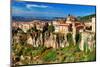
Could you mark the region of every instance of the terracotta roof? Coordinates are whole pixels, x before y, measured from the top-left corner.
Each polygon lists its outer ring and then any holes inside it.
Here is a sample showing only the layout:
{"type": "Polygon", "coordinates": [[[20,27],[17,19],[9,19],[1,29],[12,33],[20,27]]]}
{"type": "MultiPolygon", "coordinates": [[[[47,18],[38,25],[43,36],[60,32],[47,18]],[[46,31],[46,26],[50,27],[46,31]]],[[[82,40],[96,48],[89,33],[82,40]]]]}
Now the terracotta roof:
{"type": "Polygon", "coordinates": [[[70,24],[66,23],[64,24],[56,24],[59,26],[68,26],[70,24]]]}
{"type": "Polygon", "coordinates": [[[84,25],[80,25],[76,26],[76,28],[77,30],[84,29],[84,25]]]}

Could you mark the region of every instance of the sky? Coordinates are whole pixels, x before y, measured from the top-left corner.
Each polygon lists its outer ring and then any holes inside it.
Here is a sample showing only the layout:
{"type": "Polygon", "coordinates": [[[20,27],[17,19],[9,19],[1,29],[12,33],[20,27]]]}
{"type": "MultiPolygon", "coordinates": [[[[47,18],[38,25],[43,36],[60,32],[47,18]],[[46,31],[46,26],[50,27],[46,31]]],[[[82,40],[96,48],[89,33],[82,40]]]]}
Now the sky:
{"type": "Polygon", "coordinates": [[[59,4],[55,3],[57,4],[52,3],[48,3],[38,2],[28,2],[22,1],[24,2],[18,1],[12,1],[11,8],[12,6],[12,15],[15,16],[19,16],[34,17],[65,17],[69,15],[67,14],[70,14],[74,16],[84,16],[92,14],[93,14],[97,11],[95,11],[96,7],[95,6],[83,5],[68,4],[59,4]]]}

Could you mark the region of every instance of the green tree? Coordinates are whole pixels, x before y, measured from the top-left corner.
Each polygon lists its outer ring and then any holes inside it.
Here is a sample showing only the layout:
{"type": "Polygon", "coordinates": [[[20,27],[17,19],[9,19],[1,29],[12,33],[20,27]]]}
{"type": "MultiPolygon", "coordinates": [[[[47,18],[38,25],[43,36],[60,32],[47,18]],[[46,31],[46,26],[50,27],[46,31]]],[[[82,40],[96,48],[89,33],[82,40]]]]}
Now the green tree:
{"type": "Polygon", "coordinates": [[[75,37],[76,43],[77,45],[81,40],[81,34],[78,32],[77,32],[75,37]]]}
{"type": "Polygon", "coordinates": [[[53,24],[52,24],[48,26],[48,31],[50,32],[54,32],[55,30],[55,26],[54,28],[53,24]]]}
{"type": "Polygon", "coordinates": [[[67,34],[67,39],[69,43],[69,45],[73,45],[74,44],[72,34],[70,33],[67,34]]]}

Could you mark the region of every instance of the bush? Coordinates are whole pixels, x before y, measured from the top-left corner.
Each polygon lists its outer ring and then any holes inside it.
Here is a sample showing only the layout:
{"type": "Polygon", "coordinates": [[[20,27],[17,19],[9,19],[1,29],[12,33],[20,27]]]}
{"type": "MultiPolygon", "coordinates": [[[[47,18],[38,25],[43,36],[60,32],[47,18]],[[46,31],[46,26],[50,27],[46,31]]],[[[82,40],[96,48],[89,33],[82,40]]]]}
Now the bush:
{"type": "Polygon", "coordinates": [[[47,51],[43,56],[43,60],[47,62],[54,61],[56,60],[57,53],[55,52],[57,51],[51,50],[47,51]]]}
{"type": "Polygon", "coordinates": [[[50,25],[49,24],[48,29],[49,32],[53,32],[55,29],[56,28],[52,25],[50,25]]]}
{"type": "Polygon", "coordinates": [[[34,50],[32,52],[32,56],[35,56],[40,55],[44,52],[45,48],[46,47],[40,47],[42,46],[38,47],[34,50]]]}

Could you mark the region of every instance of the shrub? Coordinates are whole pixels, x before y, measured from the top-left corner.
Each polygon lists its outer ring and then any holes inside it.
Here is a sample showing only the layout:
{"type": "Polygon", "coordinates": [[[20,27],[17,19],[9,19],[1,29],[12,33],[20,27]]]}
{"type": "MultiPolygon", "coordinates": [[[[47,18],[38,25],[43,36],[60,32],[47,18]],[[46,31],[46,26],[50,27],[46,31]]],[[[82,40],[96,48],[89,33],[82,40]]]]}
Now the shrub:
{"type": "Polygon", "coordinates": [[[55,29],[56,28],[52,25],[50,25],[49,24],[48,29],[49,32],[53,32],[55,29]]]}
{"type": "Polygon", "coordinates": [[[48,51],[43,55],[43,60],[47,62],[53,61],[57,60],[56,59],[57,54],[56,51],[52,50],[48,51]]]}
{"type": "Polygon", "coordinates": [[[38,47],[34,50],[32,52],[32,56],[40,55],[44,52],[45,48],[46,47],[40,47],[42,46],[38,47]]]}

